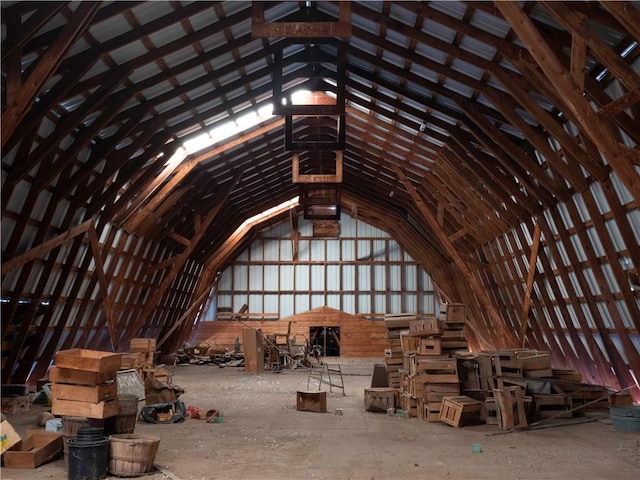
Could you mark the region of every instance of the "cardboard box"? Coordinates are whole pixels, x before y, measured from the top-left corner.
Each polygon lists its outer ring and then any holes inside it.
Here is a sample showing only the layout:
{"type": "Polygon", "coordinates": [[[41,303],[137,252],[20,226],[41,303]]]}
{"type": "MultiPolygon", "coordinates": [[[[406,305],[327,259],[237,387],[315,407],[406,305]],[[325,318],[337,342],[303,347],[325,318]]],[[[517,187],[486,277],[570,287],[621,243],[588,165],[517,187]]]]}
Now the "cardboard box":
{"type": "Polygon", "coordinates": [[[21,438],[10,423],[6,419],[0,423],[0,453],[3,453],[11,447],[15,445],[21,441],[21,438]]]}
{"type": "Polygon", "coordinates": [[[55,356],[55,366],[62,368],[67,368],[75,370],[82,370],[96,372],[107,372],[116,371],[121,367],[122,359],[122,355],[118,353],[81,349],[72,349],[59,351],[55,356]]]}
{"type": "Polygon", "coordinates": [[[26,468],[33,469],[55,458],[63,452],[63,434],[48,432],[39,432],[26,437],[23,441],[7,450],[3,455],[4,466],[8,468],[26,468]]]}

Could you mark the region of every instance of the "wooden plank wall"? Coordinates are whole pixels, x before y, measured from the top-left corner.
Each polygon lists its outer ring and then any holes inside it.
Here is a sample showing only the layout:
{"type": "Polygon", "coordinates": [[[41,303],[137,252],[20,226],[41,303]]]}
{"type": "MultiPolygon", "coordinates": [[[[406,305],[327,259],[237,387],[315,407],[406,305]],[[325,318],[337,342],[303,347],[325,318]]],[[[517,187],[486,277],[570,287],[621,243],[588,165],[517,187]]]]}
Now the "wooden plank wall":
{"type": "Polygon", "coordinates": [[[341,346],[340,353],[342,357],[359,358],[382,358],[387,347],[386,335],[384,321],[372,321],[357,315],[353,315],[326,307],[321,307],[297,315],[274,321],[258,321],[254,320],[230,321],[215,321],[201,322],[194,334],[193,343],[206,342],[213,346],[233,350],[236,338],[242,343],[242,332],[244,328],[249,327],[261,329],[264,335],[287,332],[288,322],[292,320],[291,334],[296,336],[296,342],[300,343],[309,338],[309,327],[314,326],[339,326],[341,346]]]}

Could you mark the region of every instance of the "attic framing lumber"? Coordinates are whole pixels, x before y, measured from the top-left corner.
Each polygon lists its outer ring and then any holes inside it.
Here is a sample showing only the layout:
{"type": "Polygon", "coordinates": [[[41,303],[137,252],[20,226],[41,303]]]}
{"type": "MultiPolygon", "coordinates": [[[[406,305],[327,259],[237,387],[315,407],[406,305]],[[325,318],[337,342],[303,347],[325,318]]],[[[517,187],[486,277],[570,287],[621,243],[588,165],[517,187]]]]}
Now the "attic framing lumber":
{"type": "Polygon", "coordinates": [[[81,2],[58,36],[53,44],[48,47],[29,76],[23,83],[19,92],[12,98],[8,98],[6,109],[1,118],[2,134],[2,148],[4,146],[32,104],[34,99],[49,78],[55,71],[69,48],[84,32],[97,12],[100,6],[100,2],[81,2]]]}
{"type": "Polygon", "coordinates": [[[349,1],[339,0],[339,21],[335,22],[313,22],[315,21],[291,22],[285,21],[266,23],[264,13],[266,2],[260,1],[252,1],[252,35],[258,38],[279,37],[302,38],[335,37],[348,39],[351,35],[351,6],[349,1]]]}
{"type": "Polygon", "coordinates": [[[521,348],[525,347],[526,337],[532,290],[536,271],[536,264],[540,242],[541,231],[539,223],[537,221],[535,224],[533,236],[533,243],[531,249],[526,282],[525,295],[522,307],[521,320],[521,328],[520,332],[521,348]]]}
{"type": "Polygon", "coordinates": [[[409,179],[400,167],[394,166],[397,177],[403,184],[422,214],[429,224],[433,232],[451,257],[455,264],[466,280],[476,296],[493,322],[493,327],[501,332],[501,336],[506,344],[516,345],[517,343],[510,331],[506,330],[504,321],[500,316],[496,308],[485,294],[482,285],[479,284],[476,278],[438,223],[437,218],[433,215],[416,190],[409,179]]]}
{"type": "Polygon", "coordinates": [[[496,7],[516,32],[547,77],[555,79],[553,84],[559,95],[563,97],[567,105],[583,129],[598,147],[633,197],[640,203],[640,178],[632,164],[627,158],[614,135],[612,125],[598,117],[581,93],[551,47],[545,40],[532,22],[517,3],[509,2],[495,2],[496,7]]]}

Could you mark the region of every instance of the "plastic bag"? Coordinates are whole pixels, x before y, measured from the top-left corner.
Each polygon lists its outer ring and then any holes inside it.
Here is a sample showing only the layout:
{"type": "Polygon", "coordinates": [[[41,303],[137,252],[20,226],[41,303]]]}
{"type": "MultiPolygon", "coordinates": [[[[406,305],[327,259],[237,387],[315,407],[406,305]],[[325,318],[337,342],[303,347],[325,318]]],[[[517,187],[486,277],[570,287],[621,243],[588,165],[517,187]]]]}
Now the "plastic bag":
{"type": "Polygon", "coordinates": [[[157,424],[178,423],[185,421],[185,406],[183,402],[177,400],[171,402],[148,405],[142,407],[140,415],[145,422],[157,424]]]}

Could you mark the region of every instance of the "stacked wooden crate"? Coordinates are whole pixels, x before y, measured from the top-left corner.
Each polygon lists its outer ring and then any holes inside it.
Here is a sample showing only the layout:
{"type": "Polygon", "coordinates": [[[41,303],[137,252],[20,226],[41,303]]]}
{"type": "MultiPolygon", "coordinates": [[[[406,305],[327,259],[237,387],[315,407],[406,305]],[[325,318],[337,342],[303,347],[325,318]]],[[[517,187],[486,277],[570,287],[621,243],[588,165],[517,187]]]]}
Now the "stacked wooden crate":
{"type": "Polygon", "coordinates": [[[115,353],[81,349],[60,350],[55,356],[55,363],[50,372],[52,403],[51,411],[54,415],[84,417],[95,419],[102,419],[118,415],[116,372],[121,366],[122,357],[120,353],[115,353]]]}
{"type": "Polygon", "coordinates": [[[447,355],[453,355],[459,351],[468,351],[468,344],[465,333],[466,308],[464,304],[450,304],[443,304],[440,317],[440,341],[442,354],[447,355]]]}
{"type": "Polygon", "coordinates": [[[168,372],[165,368],[155,365],[156,339],[154,338],[135,338],[130,341],[130,351],[132,355],[138,355],[141,363],[141,376],[144,380],[147,376],[151,376],[165,383],[168,381],[168,372]]]}
{"type": "Polygon", "coordinates": [[[403,333],[408,333],[410,322],[415,320],[415,315],[403,314],[389,314],[385,316],[385,324],[388,346],[385,350],[385,368],[387,373],[388,383],[388,387],[401,390],[401,370],[403,370],[403,359],[404,361],[402,339],[403,333]]]}

